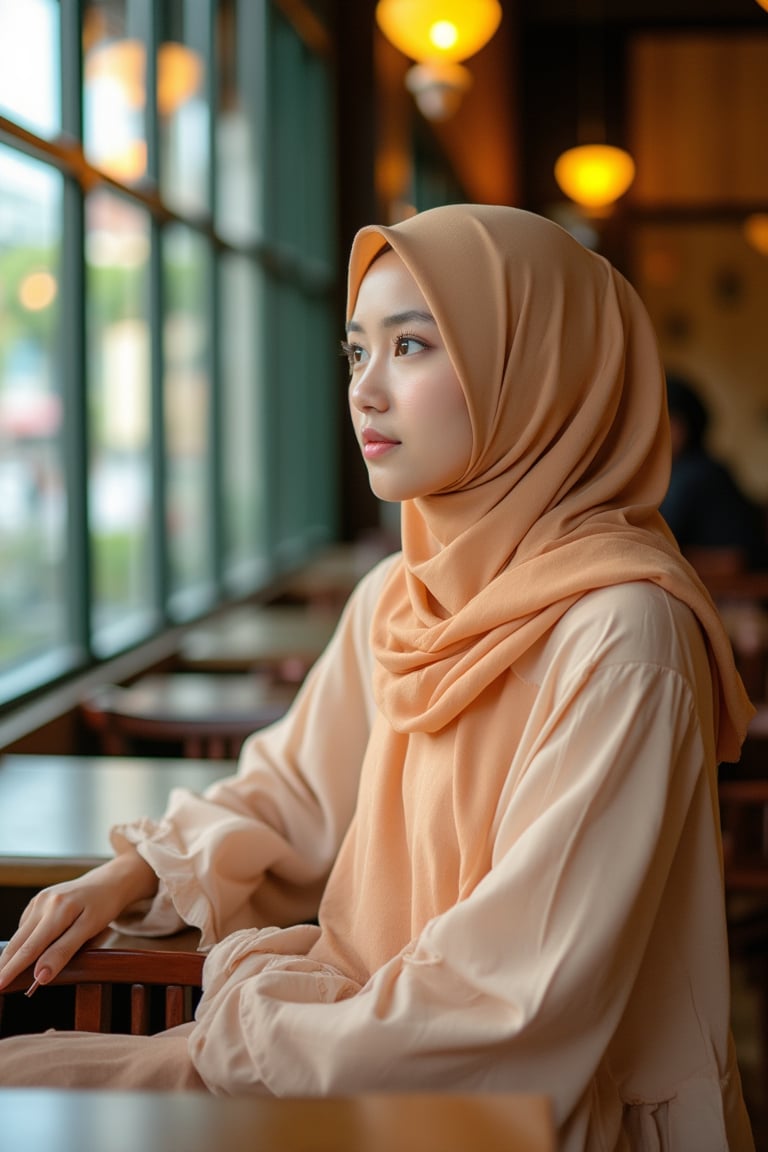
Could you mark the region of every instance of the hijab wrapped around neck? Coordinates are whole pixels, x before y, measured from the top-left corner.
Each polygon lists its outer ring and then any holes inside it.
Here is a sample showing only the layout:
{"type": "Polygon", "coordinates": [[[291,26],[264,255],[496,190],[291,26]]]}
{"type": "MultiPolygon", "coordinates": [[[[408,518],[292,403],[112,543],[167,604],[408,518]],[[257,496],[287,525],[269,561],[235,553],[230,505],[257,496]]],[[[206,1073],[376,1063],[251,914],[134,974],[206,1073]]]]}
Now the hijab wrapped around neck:
{"type": "Polygon", "coordinates": [[[465,394],[473,432],[473,450],[464,475],[449,489],[402,504],[402,563],[393,569],[373,621],[377,703],[394,730],[436,732],[452,721],[589,590],[623,582],[648,579],[691,606],[707,638],[714,684],[720,760],[736,760],[752,710],[734,666],[730,643],[708,593],[677,547],[658,510],[669,480],[670,450],[663,370],[650,320],[634,289],[604,258],[586,249],[556,224],[524,211],[500,206],[454,205],[423,212],[393,227],[367,226],[356,235],[350,258],[347,314],[352,315],[362,278],[375,257],[387,243],[411,272],[433,313],[465,394]]]}

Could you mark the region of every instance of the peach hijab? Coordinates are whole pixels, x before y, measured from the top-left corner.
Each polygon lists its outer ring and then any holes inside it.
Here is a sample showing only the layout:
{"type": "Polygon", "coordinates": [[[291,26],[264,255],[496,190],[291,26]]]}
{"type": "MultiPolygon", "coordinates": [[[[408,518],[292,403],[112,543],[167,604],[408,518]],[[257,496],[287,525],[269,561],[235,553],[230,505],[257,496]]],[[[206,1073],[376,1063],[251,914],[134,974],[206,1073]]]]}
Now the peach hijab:
{"type": "Polygon", "coordinates": [[[503,206],[455,205],[428,210],[392,227],[366,226],[355,237],[350,259],[347,313],[351,317],[362,277],[377,253],[387,242],[411,272],[432,309],[465,392],[473,430],[473,452],[464,476],[447,490],[402,504],[403,559],[387,581],[373,622],[372,641],[377,661],[375,688],[380,709],[396,732],[438,732],[453,721],[589,590],[621,582],[649,580],[663,587],[695,611],[708,642],[716,703],[718,756],[723,760],[736,760],[752,710],[734,666],[730,644],[710,597],[679,551],[657,509],[669,482],[670,454],[663,371],[649,316],[633,288],[604,258],[588,250],[554,223],[525,211],[503,206]]]}

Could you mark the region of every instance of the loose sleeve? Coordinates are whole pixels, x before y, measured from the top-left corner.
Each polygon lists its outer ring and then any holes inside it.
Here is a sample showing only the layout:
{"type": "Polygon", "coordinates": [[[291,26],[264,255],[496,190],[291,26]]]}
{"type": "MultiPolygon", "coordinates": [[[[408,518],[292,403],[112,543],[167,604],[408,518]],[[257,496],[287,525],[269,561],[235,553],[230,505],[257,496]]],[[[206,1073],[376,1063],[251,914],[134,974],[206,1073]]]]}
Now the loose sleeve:
{"type": "Polygon", "coordinates": [[[677,672],[646,665],[605,668],[549,714],[549,722],[521,746],[498,824],[492,868],[468,897],[427,924],[421,934],[358,988],[345,974],[306,957],[318,929],[303,926],[285,932],[239,933],[212,951],[206,962],[204,995],[190,1041],[192,1057],[203,1079],[214,1092],[268,1091],[278,1095],[307,1095],[374,1090],[543,1090],[552,1094],[559,1123],[583,1097],[627,1004],[695,795],[703,802],[701,732],[690,687],[677,672]]]}
{"type": "Polygon", "coordinates": [[[200,795],[182,788],[172,791],[164,818],[116,826],[111,833],[113,846],[118,852],[133,844],[156,873],[161,884],[154,900],[129,908],[115,927],[146,936],[167,934],[186,924],[200,928],[203,949],[242,927],[290,924],[316,915],[320,895],[355,807],[360,769],[373,715],[369,624],[378,590],[392,560],[386,560],[363,580],[351,597],[329,646],[310,672],[288,713],[279,722],[251,736],[242,749],[237,774],[216,783],[200,795]]]}

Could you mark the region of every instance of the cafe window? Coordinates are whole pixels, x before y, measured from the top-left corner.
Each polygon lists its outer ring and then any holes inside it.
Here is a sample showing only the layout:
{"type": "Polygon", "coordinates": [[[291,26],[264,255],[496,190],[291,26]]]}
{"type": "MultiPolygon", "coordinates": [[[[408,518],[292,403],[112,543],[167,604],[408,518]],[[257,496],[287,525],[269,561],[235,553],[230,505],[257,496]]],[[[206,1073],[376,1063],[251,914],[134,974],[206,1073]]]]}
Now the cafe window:
{"type": "Polygon", "coordinates": [[[335,291],[333,84],[331,54],[294,19],[301,5],[261,0],[0,0],[0,569],[0,707],[8,708],[30,693],[258,588],[335,535],[337,386],[335,291]]]}

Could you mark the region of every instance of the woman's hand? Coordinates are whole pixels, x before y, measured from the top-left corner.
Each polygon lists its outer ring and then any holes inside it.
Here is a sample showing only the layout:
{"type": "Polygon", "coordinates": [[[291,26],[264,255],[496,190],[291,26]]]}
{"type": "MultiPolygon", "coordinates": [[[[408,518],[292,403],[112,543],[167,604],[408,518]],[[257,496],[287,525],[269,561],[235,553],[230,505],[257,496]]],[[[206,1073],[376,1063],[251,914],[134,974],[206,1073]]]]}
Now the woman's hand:
{"type": "Polygon", "coordinates": [[[71,881],[64,882],[43,890],[35,895],[21,916],[19,927],[0,956],[0,990],[26,968],[34,963],[34,977],[44,985],[62,969],[80,947],[105,928],[129,905],[140,899],[152,896],[157,890],[157,876],[135,849],[131,849],[71,881]]]}

